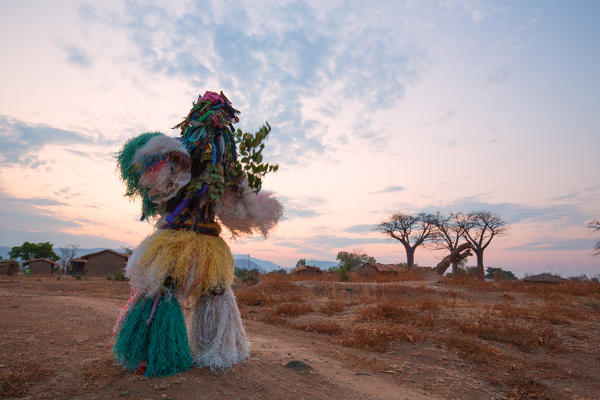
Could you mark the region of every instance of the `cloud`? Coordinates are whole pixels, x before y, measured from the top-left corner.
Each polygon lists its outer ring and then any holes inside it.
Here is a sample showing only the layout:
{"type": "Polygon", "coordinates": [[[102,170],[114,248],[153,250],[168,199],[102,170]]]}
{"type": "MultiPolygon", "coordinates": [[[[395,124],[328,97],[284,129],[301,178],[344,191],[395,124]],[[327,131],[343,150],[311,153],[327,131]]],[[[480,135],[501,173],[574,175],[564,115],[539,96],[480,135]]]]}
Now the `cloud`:
{"type": "Polygon", "coordinates": [[[445,213],[458,212],[466,213],[479,210],[485,210],[493,212],[499,215],[509,223],[518,223],[528,220],[557,220],[562,219],[573,225],[583,226],[586,220],[590,218],[580,205],[571,203],[553,204],[546,206],[527,205],[523,204],[506,202],[502,203],[493,203],[480,200],[480,196],[476,195],[471,197],[460,198],[449,204],[440,207],[431,205],[424,207],[419,211],[433,212],[438,211],[445,213]]]}
{"type": "Polygon", "coordinates": [[[8,231],[33,232],[56,232],[66,228],[71,228],[81,226],[79,222],[59,217],[54,213],[46,210],[41,207],[48,206],[67,205],[57,200],[46,198],[33,198],[25,199],[2,196],[0,199],[0,220],[2,220],[2,229],[0,232],[6,237],[8,231]]]}
{"type": "Polygon", "coordinates": [[[91,56],[83,49],[79,47],[71,45],[65,45],[61,47],[65,53],[66,57],[66,61],[70,64],[79,67],[86,68],[91,67],[92,63],[91,56]]]}
{"type": "Polygon", "coordinates": [[[498,85],[499,84],[503,83],[508,80],[510,75],[508,71],[505,69],[499,69],[492,72],[488,75],[487,79],[489,83],[498,85]]]}
{"type": "Polygon", "coordinates": [[[358,237],[360,238],[334,235],[315,235],[302,241],[304,245],[320,249],[326,249],[343,248],[351,246],[369,244],[390,243],[391,239],[386,238],[364,237],[358,237]]]}
{"type": "Polygon", "coordinates": [[[589,238],[578,238],[574,239],[554,239],[531,242],[508,248],[508,250],[517,251],[539,252],[540,251],[568,251],[589,250],[591,254],[594,247],[595,241],[589,238]]]}
{"type": "MultiPolygon", "coordinates": [[[[10,197],[0,189],[0,221],[2,221],[2,229],[0,229],[0,245],[6,245],[10,246],[19,245],[26,241],[35,242],[42,242],[49,241],[58,246],[70,243],[79,244],[83,246],[98,247],[104,246],[114,248],[120,247],[123,243],[110,239],[98,236],[63,232],[67,230],[73,231],[91,221],[84,219],[74,220],[63,216],[47,209],[47,207],[68,206],[68,204],[52,198],[44,197],[22,198],[10,197]]],[[[63,192],[69,192],[70,188],[63,188],[63,192]]]]}
{"type": "Polygon", "coordinates": [[[362,233],[373,232],[375,227],[375,225],[367,224],[363,225],[355,225],[348,227],[343,230],[344,232],[355,233],[362,233]]]}
{"type": "Polygon", "coordinates": [[[373,192],[374,193],[386,193],[393,192],[404,191],[405,189],[405,187],[401,186],[389,186],[381,190],[373,192]]]}
{"type": "Polygon", "coordinates": [[[303,115],[300,99],[320,99],[327,96],[325,113],[337,113],[340,99],[361,97],[365,87],[369,88],[356,118],[356,127],[365,133],[360,124],[371,129],[370,143],[385,146],[387,133],[376,132],[369,120],[373,102],[380,111],[392,106],[404,96],[406,84],[417,76],[416,60],[423,55],[413,42],[405,48],[400,40],[390,38],[389,29],[398,25],[391,15],[402,10],[368,10],[359,14],[354,7],[333,3],[316,7],[295,3],[279,4],[239,3],[234,8],[219,2],[191,1],[183,13],[135,2],[126,2],[124,13],[118,16],[118,25],[127,32],[135,47],[141,67],[155,74],[182,77],[198,88],[217,84],[226,92],[236,106],[243,111],[241,129],[254,131],[267,117],[275,132],[265,153],[268,159],[289,164],[299,164],[308,158],[323,156],[329,149],[324,140],[328,131],[327,125],[316,123],[312,117],[303,115]],[[386,24],[372,22],[386,18],[386,24]],[[337,86],[333,92],[324,89],[337,86]]]}
{"type": "Polygon", "coordinates": [[[4,164],[17,164],[25,167],[36,168],[45,164],[37,158],[37,154],[45,145],[73,145],[80,144],[103,145],[111,144],[114,142],[100,138],[92,138],[77,132],[54,128],[47,125],[39,124],[31,124],[8,117],[0,115],[0,161],[4,164]]]}
{"type": "Polygon", "coordinates": [[[284,206],[284,210],[283,219],[286,220],[297,218],[311,218],[320,216],[323,212],[319,209],[328,202],[323,198],[318,196],[313,196],[295,197],[293,198],[285,196],[280,196],[279,199],[284,206]]]}

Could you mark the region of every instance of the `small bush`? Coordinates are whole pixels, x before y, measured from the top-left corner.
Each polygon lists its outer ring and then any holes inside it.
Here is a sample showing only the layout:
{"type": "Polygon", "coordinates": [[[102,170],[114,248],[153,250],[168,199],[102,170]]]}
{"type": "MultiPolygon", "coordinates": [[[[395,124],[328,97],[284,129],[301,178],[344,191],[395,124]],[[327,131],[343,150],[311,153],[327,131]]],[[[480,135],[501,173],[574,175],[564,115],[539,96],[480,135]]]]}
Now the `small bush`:
{"type": "Polygon", "coordinates": [[[319,311],[324,314],[331,315],[342,312],[344,309],[344,303],[341,301],[337,300],[333,300],[320,307],[319,311]]]}
{"type": "Polygon", "coordinates": [[[284,303],[277,306],[269,312],[274,315],[296,316],[309,313],[315,310],[310,304],[286,303],[284,303]]]}
{"type": "Polygon", "coordinates": [[[471,335],[452,335],[448,336],[439,337],[439,340],[446,344],[451,349],[457,350],[461,356],[472,360],[481,364],[488,364],[490,361],[502,356],[503,354],[501,350],[493,346],[488,345],[484,343],[476,337],[471,335]]]}
{"type": "Polygon", "coordinates": [[[398,341],[406,341],[411,343],[422,340],[424,338],[420,331],[416,330],[415,328],[386,323],[378,323],[366,325],[356,325],[350,331],[342,333],[340,337],[340,343],[345,346],[366,350],[370,350],[383,352],[391,342],[398,341]]]}
{"type": "Polygon", "coordinates": [[[388,301],[381,301],[374,305],[368,306],[361,310],[357,315],[357,321],[367,322],[388,320],[387,321],[398,323],[409,323],[417,319],[417,313],[405,306],[388,301]]]}

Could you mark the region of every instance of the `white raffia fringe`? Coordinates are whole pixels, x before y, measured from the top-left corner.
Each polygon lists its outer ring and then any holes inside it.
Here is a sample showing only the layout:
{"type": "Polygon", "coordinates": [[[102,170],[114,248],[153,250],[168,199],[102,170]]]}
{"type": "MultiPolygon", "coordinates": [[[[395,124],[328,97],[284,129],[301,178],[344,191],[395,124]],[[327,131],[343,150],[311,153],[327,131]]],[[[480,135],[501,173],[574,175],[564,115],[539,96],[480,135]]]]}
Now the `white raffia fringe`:
{"type": "Polygon", "coordinates": [[[232,289],[227,287],[221,295],[205,295],[199,298],[194,307],[192,318],[191,341],[194,360],[198,368],[208,367],[213,371],[217,369],[226,370],[249,357],[250,347],[232,289]]]}
{"type": "Polygon", "coordinates": [[[176,195],[179,190],[190,182],[191,176],[191,161],[190,156],[185,146],[177,139],[161,134],[152,138],[144,145],[137,150],[132,161],[143,169],[144,161],[163,156],[167,157],[165,162],[154,165],[149,165],[147,169],[139,171],[143,174],[139,178],[139,184],[148,190],[148,194],[154,203],[160,204],[165,202],[176,195]]]}
{"type": "Polygon", "coordinates": [[[251,234],[255,232],[259,232],[266,236],[270,230],[276,226],[283,213],[283,207],[271,192],[266,191],[262,191],[257,194],[253,192],[246,185],[241,194],[236,194],[229,190],[226,191],[220,203],[216,205],[215,212],[222,224],[228,228],[233,237],[243,234],[251,234]]]}

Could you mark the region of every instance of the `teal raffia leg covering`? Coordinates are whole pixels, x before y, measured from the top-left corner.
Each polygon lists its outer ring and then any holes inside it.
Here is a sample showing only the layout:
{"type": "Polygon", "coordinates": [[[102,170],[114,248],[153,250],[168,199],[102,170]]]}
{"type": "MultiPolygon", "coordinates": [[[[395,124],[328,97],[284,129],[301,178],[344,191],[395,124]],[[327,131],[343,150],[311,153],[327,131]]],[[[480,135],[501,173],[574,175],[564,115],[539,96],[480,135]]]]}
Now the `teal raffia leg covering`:
{"type": "Polygon", "coordinates": [[[148,377],[172,375],[189,369],[193,363],[188,342],[184,316],[179,303],[175,297],[169,294],[158,294],[159,298],[155,305],[155,297],[144,297],[137,301],[126,317],[117,336],[113,351],[116,360],[124,366],[127,370],[134,371],[138,370],[148,377]],[[142,365],[146,365],[145,371],[138,368],[142,365]]]}

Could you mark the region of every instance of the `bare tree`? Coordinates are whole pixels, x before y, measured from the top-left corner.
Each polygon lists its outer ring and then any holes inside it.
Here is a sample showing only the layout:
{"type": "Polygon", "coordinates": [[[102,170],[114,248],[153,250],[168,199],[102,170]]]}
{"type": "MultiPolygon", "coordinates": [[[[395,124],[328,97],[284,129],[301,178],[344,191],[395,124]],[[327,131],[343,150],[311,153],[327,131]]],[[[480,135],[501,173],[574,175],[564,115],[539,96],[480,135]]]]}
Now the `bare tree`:
{"type": "Polygon", "coordinates": [[[494,237],[504,234],[507,230],[506,223],[500,216],[488,211],[475,211],[468,214],[458,214],[457,219],[459,224],[463,230],[463,236],[470,245],[477,258],[477,271],[480,278],[484,280],[484,270],[483,255],[485,250],[489,245],[494,237]]]}
{"type": "Polygon", "coordinates": [[[70,244],[58,249],[61,259],[61,266],[60,270],[58,274],[58,278],[59,280],[68,267],[71,261],[76,255],[79,248],[79,245],[70,244]]]}
{"type": "Polygon", "coordinates": [[[432,237],[433,249],[445,249],[449,251],[450,255],[444,258],[436,268],[439,268],[438,272],[442,275],[445,271],[444,266],[448,267],[450,263],[452,266],[452,272],[455,276],[458,272],[458,265],[471,255],[470,246],[462,246],[460,250],[456,251],[459,247],[461,241],[464,241],[464,228],[459,222],[459,214],[453,213],[446,215],[442,215],[438,212],[435,216],[435,225],[432,237]]]}
{"type": "MultiPolygon", "coordinates": [[[[590,229],[594,232],[600,232],[600,220],[594,220],[587,225],[589,229],[590,229]]],[[[600,240],[596,243],[595,248],[595,250],[594,254],[596,255],[600,255],[600,240]]]]}
{"type": "Polygon", "coordinates": [[[408,268],[414,267],[414,255],[416,248],[431,239],[435,225],[436,216],[429,213],[421,213],[414,215],[410,215],[402,213],[395,213],[387,220],[377,225],[375,229],[402,243],[406,251],[407,263],[408,268]]]}

